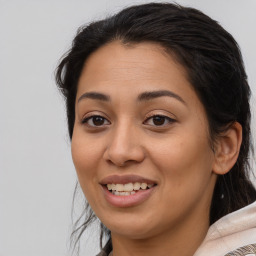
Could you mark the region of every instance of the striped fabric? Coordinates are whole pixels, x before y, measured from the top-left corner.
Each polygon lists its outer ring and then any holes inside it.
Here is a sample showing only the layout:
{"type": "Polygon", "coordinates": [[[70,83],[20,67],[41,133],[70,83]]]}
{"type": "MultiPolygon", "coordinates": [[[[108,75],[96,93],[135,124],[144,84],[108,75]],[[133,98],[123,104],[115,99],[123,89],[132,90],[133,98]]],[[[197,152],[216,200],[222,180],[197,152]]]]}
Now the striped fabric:
{"type": "Polygon", "coordinates": [[[247,245],[239,248],[231,252],[230,252],[224,256],[252,256],[256,255],[256,244],[249,244],[251,245],[247,245]]]}

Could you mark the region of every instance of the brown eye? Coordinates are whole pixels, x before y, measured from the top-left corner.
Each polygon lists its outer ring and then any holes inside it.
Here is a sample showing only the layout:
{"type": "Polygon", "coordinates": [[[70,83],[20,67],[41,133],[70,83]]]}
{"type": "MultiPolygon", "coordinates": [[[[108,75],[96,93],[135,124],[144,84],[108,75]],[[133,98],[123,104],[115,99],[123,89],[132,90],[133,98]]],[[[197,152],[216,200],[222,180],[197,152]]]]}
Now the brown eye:
{"type": "Polygon", "coordinates": [[[161,115],[156,115],[149,117],[144,123],[148,125],[155,126],[159,126],[159,127],[168,125],[169,124],[174,123],[175,121],[175,120],[167,116],[161,115]]]}
{"type": "Polygon", "coordinates": [[[88,117],[83,120],[82,119],[82,123],[87,125],[88,126],[94,127],[98,127],[110,124],[110,122],[105,118],[101,116],[93,115],[95,116],[92,116],[88,117]]]}
{"type": "Polygon", "coordinates": [[[166,118],[162,116],[154,116],[152,119],[152,120],[154,124],[154,125],[159,126],[164,124],[166,120],[166,118]]]}
{"type": "Polygon", "coordinates": [[[92,122],[95,126],[99,126],[104,124],[104,118],[103,118],[99,116],[95,116],[93,117],[92,118],[92,122]]]}

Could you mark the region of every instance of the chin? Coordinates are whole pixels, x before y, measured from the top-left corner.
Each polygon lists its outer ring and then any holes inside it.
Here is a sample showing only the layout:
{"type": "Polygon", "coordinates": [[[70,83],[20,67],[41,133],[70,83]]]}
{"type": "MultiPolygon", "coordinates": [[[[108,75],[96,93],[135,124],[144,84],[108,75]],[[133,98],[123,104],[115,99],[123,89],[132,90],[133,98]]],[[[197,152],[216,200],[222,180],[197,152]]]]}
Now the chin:
{"type": "Polygon", "coordinates": [[[145,239],[157,233],[157,230],[159,226],[156,222],[152,222],[152,218],[143,217],[139,217],[137,213],[137,215],[128,216],[128,214],[121,214],[121,216],[117,216],[115,215],[117,214],[113,215],[111,219],[109,218],[104,220],[104,218],[102,221],[107,228],[111,231],[112,235],[115,234],[119,236],[121,236],[132,239],[145,239]]]}

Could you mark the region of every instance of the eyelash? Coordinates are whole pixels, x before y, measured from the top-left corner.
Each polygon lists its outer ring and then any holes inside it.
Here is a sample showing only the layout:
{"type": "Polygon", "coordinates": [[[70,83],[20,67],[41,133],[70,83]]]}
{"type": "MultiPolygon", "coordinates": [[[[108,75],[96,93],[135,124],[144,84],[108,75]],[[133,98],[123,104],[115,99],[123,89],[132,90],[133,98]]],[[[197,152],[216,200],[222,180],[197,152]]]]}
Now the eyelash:
{"type": "MultiPolygon", "coordinates": [[[[100,128],[106,125],[107,125],[111,124],[107,119],[99,115],[94,115],[87,117],[82,120],[81,122],[82,124],[86,124],[88,127],[92,127],[92,128],[96,127],[100,128]],[[88,123],[91,121],[93,122],[94,117],[95,118],[100,118],[103,123],[104,124],[99,125],[91,124],[88,123]],[[105,122],[107,121],[109,123],[107,124],[105,122]]],[[[156,115],[158,114],[147,117],[147,119],[142,123],[147,125],[147,122],[150,120],[154,121],[153,120],[154,118],[158,118],[158,121],[163,121],[163,120],[159,120],[159,118],[162,119],[160,118],[164,119],[164,122],[165,123],[157,125],[155,124],[151,124],[151,126],[157,127],[162,128],[160,127],[165,127],[166,125],[171,124],[175,122],[176,122],[176,120],[164,115],[156,115]]],[[[94,121],[96,121],[95,119],[94,121]]]]}
{"type": "Polygon", "coordinates": [[[151,119],[153,121],[154,118],[162,118],[164,119],[164,123],[163,125],[159,124],[161,125],[157,125],[155,124],[151,126],[159,127],[163,127],[169,124],[171,124],[175,122],[175,120],[167,116],[158,114],[154,114],[156,115],[149,116],[143,123],[144,124],[149,120],[151,119]]]}
{"type": "Polygon", "coordinates": [[[102,125],[97,125],[89,124],[89,121],[92,121],[93,123],[93,119],[96,118],[101,118],[104,122],[105,124],[105,121],[108,121],[110,125],[110,122],[105,118],[99,115],[93,115],[88,117],[87,117],[82,120],[81,123],[84,124],[85,124],[90,127],[102,127],[102,125]]]}

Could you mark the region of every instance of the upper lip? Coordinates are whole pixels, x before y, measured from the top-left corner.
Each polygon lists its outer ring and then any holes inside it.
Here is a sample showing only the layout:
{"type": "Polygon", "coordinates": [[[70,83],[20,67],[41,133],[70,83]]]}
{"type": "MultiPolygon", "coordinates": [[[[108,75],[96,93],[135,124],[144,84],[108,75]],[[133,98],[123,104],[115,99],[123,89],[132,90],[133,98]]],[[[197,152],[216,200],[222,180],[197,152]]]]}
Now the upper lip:
{"type": "Polygon", "coordinates": [[[101,185],[112,184],[122,184],[133,183],[137,182],[151,184],[156,184],[156,182],[147,178],[141,176],[135,175],[111,175],[102,179],[100,182],[101,185]]]}

